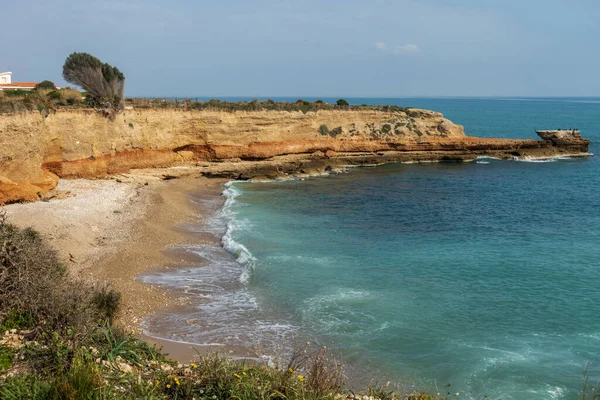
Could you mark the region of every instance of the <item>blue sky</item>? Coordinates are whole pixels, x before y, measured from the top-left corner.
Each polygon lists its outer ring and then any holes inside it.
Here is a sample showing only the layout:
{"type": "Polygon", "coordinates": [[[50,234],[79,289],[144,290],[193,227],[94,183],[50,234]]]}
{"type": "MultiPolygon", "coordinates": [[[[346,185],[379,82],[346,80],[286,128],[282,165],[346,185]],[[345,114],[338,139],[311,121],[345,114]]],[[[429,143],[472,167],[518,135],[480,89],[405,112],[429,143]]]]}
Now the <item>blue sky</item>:
{"type": "Polygon", "coordinates": [[[205,1],[200,0],[142,1],[113,0],[101,1],[0,0],[3,10],[2,27],[5,34],[0,57],[0,70],[11,70],[15,81],[36,81],[48,79],[65,85],[61,77],[64,60],[73,51],[88,52],[121,69],[126,75],[126,96],[308,96],[339,97],[480,96],[600,96],[600,0],[302,0],[253,0],[205,1]]]}

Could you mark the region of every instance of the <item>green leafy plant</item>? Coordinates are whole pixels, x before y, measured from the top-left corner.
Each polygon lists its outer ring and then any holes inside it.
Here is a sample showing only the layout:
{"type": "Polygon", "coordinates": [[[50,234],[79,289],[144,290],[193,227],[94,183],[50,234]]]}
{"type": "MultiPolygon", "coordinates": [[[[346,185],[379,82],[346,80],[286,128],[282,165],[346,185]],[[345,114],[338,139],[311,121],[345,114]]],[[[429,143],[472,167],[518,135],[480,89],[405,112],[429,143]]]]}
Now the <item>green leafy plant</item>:
{"type": "Polygon", "coordinates": [[[329,133],[329,129],[327,125],[325,124],[321,124],[319,128],[319,133],[322,135],[328,135],[329,133]]]}
{"type": "Polygon", "coordinates": [[[115,362],[118,357],[134,365],[139,366],[144,365],[144,361],[151,360],[155,361],[160,360],[165,360],[159,349],[136,337],[131,333],[127,333],[124,329],[111,325],[107,323],[104,327],[100,328],[92,335],[90,343],[100,350],[98,357],[111,362],[115,362]]]}
{"type": "Polygon", "coordinates": [[[12,367],[13,360],[16,353],[14,350],[6,346],[0,345],[0,371],[2,371],[12,367]]]}
{"type": "Polygon", "coordinates": [[[57,89],[54,83],[48,80],[43,80],[45,81],[40,82],[35,86],[35,90],[55,90],[57,89]]]}
{"type": "Polygon", "coordinates": [[[10,377],[0,385],[0,399],[7,400],[40,400],[51,399],[51,384],[43,381],[32,375],[26,375],[22,376],[10,377]]]}

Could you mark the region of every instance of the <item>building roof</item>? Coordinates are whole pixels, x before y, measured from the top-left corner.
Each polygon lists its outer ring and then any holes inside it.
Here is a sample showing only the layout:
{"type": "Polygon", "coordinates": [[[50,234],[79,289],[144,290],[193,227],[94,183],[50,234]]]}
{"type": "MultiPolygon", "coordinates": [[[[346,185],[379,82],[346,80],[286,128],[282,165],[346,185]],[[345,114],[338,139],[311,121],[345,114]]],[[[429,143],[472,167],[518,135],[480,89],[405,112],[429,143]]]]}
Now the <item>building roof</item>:
{"type": "Polygon", "coordinates": [[[34,88],[37,84],[39,82],[12,82],[14,83],[6,84],[0,84],[0,87],[5,88],[24,88],[22,87],[29,88],[34,88]]]}

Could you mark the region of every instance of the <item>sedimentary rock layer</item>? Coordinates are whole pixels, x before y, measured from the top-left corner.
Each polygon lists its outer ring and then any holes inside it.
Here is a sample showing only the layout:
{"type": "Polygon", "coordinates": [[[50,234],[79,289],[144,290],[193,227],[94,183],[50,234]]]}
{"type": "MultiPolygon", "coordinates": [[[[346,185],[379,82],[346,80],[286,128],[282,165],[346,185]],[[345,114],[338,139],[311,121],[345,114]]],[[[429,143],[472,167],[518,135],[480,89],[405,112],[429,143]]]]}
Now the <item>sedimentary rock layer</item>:
{"type": "Polygon", "coordinates": [[[206,110],[198,111],[145,109],[123,111],[112,122],[93,110],[61,110],[44,117],[36,112],[12,115],[0,115],[0,203],[35,200],[55,186],[59,178],[96,178],[128,171],[135,168],[153,168],[180,165],[193,165],[204,174],[246,179],[257,177],[271,177],[300,172],[308,173],[344,165],[358,165],[413,161],[464,161],[483,155],[505,158],[514,157],[549,157],[559,155],[579,155],[587,152],[589,141],[574,135],[570,138],[549,136],[544,140],[483,139],[465,136],[462,126],[454,124],[439,113],[424,110],[386,111],[372,109],[350,110],[323,110],[310,113],[278,111],[230,112],[206,110]]]}

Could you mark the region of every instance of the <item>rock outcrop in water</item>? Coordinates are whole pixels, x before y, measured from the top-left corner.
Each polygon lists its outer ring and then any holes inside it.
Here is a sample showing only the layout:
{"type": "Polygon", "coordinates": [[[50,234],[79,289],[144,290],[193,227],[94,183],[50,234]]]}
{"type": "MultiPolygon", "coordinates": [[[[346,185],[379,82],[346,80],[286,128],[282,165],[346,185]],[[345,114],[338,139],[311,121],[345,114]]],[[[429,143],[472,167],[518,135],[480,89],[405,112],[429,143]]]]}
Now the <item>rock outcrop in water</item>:
{"type": "Polygon", "coordinates": [[[580,131],[575,129],[559,129],[555,130],[537,130],[536,132],[542,139],[551,141],[553,143],[558,146],[567,146],[572,145],[577,146],[581,144],[582,140],[580,131]]]}
{"type": "Polygon", "coordinates": [[[126,172],[131,169],[165,167],[177,165],[194,165],[197,172],[209,175],[243,179],[258,178],[272,178],[287,174],[321,172],[332,168],[353,165],[369,165],[395,162],[468,161],[480,156],[505,158],[524,157],[578,156],[587,154],[589,142],[576,133],[567,134],[560,131],[540,131],[541,140],[485,139],[465,136],[462,126],[454,124],[439,113],[425,110],[384,111],[375,109],[347,110],[323,110],[308,113],[279,111],[232,112],[209,110],[177,110],[144,109],[123,111],[112,122],[92,110],[61,110],[46,116],[36,112],[12,115],[0,115],[0,203],[35,200],[56,186],[59,178],[97,178],[126,172]]]}

